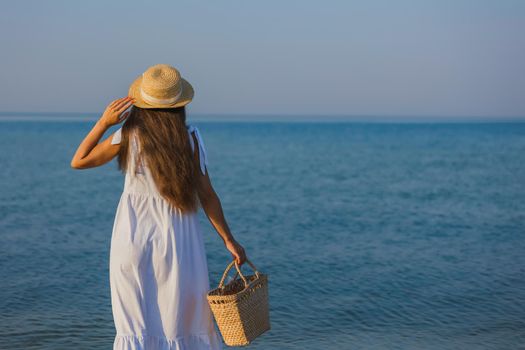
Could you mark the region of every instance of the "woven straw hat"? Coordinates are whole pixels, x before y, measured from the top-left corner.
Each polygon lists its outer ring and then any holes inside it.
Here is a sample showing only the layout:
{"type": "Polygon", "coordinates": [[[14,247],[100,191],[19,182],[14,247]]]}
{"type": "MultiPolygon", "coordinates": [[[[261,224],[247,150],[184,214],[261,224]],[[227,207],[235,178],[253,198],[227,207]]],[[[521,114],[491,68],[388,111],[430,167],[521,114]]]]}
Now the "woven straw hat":
{"type": "Polygon", "coordinates": [[[172,108],[184,106],[190,102],[194,96],[194,92],[193,88],[189,82],[182,78],[178,70],[170,65],[164,64],[158,64],[148,68],[142,75],[136,78],[129,88],[129,96],[135,98],[135,106],[142,108],[172,108]]]}

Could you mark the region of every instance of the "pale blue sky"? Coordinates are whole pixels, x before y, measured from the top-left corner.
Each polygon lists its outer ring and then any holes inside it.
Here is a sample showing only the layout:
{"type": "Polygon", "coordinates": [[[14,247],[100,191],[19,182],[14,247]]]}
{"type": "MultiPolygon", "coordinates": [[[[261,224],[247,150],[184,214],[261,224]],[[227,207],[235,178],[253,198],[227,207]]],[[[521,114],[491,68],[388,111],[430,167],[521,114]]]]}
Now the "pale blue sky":
{"type": "Polygon", "coordinates": [[[266,0],[162,1],[42,1],[3,1],[0,13],[0,111],[69,112],[101,112],[109,101],[126,94],[129,84],[150,65],[163,62],[176,66],[195,87],[196,96],[189,108],[194,113],[231,114],[387,115],[409,116],[485,116],[504,117],[525,116],[525,1],[497,0],[489,1],[477,0],[349,1],[266,0]]]}

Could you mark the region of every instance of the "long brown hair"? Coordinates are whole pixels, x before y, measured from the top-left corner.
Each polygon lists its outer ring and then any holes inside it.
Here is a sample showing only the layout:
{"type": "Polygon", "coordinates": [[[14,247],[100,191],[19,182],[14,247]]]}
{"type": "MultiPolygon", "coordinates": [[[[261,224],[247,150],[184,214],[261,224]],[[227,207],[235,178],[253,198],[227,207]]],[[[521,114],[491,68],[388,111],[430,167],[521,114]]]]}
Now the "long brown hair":
{"type": "Polygon", "coordinates": [[[145,109],[133,106],[129,115],[122,128],[122,135],[121,146],[118,158],[119,169],[124,172],[128,169],[129,157],[129,144],[131,132],[135,131],[140,145],[138,159],[146,163],[158,190],[162,197],[168,201],[171,206],[179,209],[184,212],[195,211],[198,207],[197,195],[198,187],[197,175],[187,129],[185,107],[181,107],[169,109],[145,109]]]}

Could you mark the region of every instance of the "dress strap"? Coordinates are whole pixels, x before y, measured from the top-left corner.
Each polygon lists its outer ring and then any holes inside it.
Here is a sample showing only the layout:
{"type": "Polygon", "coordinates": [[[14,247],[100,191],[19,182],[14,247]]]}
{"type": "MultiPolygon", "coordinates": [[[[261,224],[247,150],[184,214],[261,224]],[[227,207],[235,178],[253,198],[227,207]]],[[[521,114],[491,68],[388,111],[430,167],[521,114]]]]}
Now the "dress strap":
{"type": "Polygon", "coordinates": [[[191,137],[192,132],[194,133],[197,139],[199,149],[199,153],[200,167],[202,174],[205,175],[206,174],[206,170],[208,163],[207,154],[202,137],[197,127],[196,127],[192,125],[188,125],[187,127],[189,135],[190,143],[192,151],[194,151],[194,143],[192,135],[191,137]]]}
{"type": "MultiPolygon", "coordinates": [[[[139,151],[139,146],[138,137],[135,131],[131,130],[129,137],[128,159],[129,161],[128,168],[131,172],[131,174],[136,175],[140,173],[144,173],[144,170],[142,166],[142,161],[138,159],[139,151]]],[[[111,144],[120,144],[122,136],[122,130],[120,127],[114,134],[111,144]]]]}
{"type": "Polygon", "coordinates": [[[121,143],[122,132],[122,128],[121,127],[117,129],[113,135],[111,142],[112,145],[119,144],[121,143]]]}

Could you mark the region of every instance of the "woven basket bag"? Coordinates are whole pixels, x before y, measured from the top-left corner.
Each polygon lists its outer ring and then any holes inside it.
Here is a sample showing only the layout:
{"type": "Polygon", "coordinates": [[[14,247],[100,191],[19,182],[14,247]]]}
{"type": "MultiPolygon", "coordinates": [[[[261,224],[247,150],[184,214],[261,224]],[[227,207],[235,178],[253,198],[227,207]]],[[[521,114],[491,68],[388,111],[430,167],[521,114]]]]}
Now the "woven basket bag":
{"type": "Polygon", "coordinates": [[[224,341],[229,346],[244,346],[249,344],[257,337],[266,331],[270,329],[268,291],[268,276],[258,272],[256,268],[248,259],[247,262],[254,271],[254,275],[243,275],[238,265],[234,260],[227,267],[223,274],[218,287],[208,292],[207,298],[215,319],[224,341]],[[237,271],[232,281],[225,285],[224,282],[230,270],[234,265],[237,271]],[[236,278],[240,275],[240,279],[236,278]]]}

